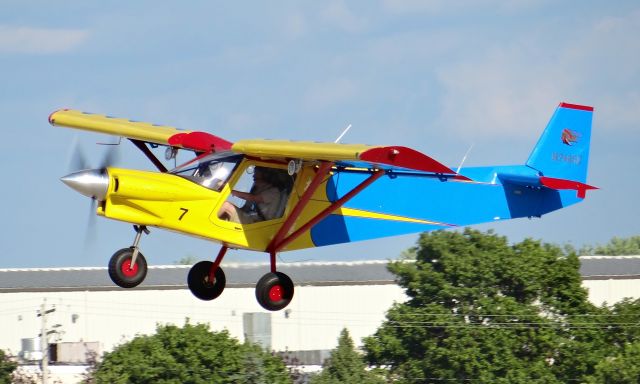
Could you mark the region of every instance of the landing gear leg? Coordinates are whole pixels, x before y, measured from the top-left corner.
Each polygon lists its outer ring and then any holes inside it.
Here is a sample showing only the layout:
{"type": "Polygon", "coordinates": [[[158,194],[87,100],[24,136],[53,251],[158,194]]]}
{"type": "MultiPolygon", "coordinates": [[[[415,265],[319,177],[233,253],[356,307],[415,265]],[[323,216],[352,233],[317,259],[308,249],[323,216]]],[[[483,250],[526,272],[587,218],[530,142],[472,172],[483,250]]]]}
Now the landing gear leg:
{"type": "Polygon", "coordinates": [[[271,271],[263,276],[258,282],[255,290],[256,298],[259,304],[264,308],[271,311],[277,311],[286,307],[292,300],[294,293],[294,285],[291,279],[286,274],[276,271],[276,262],[275,253],[271,251],[270,256],[271,271]]]}
{"type": "Polygon", "coordinates": [[[147,228],[146,226],[142,226],[134,225],[134,230],[136,231],[136,235],[132,246],[133,252],[131,264],[135,265],[137,258],[140,254],[138,246],[143,232],[148,235],[150,232],[147,228]]]}
{"type": "Polygon", "coordinates": [[[144,226],[140,226],[134,225],[136,236],[133,245],[128,248],[124,248],[116,251],[109,261],[108,269],[109,275],[113,282],[117,285],[124,288],[132,288],[138,285],[145,279],[147,272],[147,261],[139,250],[138,246],[141,238],[142,232],[148,234],[149,230],[144,226]]]}

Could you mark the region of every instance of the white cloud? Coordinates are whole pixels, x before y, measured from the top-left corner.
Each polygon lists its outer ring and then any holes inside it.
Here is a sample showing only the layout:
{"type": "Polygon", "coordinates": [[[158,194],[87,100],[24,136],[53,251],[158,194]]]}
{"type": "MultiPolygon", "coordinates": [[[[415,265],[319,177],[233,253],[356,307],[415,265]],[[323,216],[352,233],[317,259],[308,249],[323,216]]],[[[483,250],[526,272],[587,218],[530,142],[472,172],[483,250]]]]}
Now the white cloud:
{"type": "Polygon", "coordinates": [[[562,101],[595,106],[598,129],[605,131],[628,131],[640,125],[638,82],[640,78],[640,41],[637,37],[640,33],[640,10],[616,17],[605,16],[585,23],[575,24],[573,28],[554,28],[543,33],[532,31],[512,37],[508,42],[498,41],[481,51],[472,51],[462,59],[441,66],[438,72],[438,81],[442,88],[442,107],[438,123],[454,133],[474,140],[495,137],[531,138],[539,133],[557,103],[562,101]],[[563,36],[559,40],[553,36],[563,36]]]}
{"type": "Polygon", "coordinates": [[[286,15],[284,20],[282,26],[285,36],[290,39],[296,39],[301,37],[305,35],[308,28],[307,21],[304,15],[300,12],[294,12],[286,15]]]}
{"type": "Polygon", "coordinates": [[[321,19],[347,32],[357,32],[363,30],[366,25],[366,21],[364,17],[354,14],[347,6],[344,1],[332,1],[321,13],[321,19]]]}
{"type": "Polygon", "coordinates": [[[630,91],[623,94],[616,95],[610,94],[603,96],[596,107],[595,112],[597,117],[597,121],[602,125],[603,130],[614,130],[627,131],[637,133],[640,131],[640,115],[638,111],[640,111],[640,92],[636,91],[630,91]]]}
{"type": "Polygon", "coordinates": [[[542,6],[545,3],[551,2],[547,0],[523,0],[519,1],[503,0],[461,0],[453,2],[446,0],[384,0],[383,5],[386,9],[392,12],[401,14],[414,13],[441,14],[448,14],[455,13],[472,9],[481,9],[492,8],[499,11],[516,12],[542,6]]]}
{"type": "Polygon", "coordinates": [[[313,84],[307,91],[304,98],[306,106],[313,110],[319,110],[337,105],[341,105],[354,99],[357,93],[357,87],[352,80],[344,78],[339,78],[335,79],[327,79],[326,81],[313,84]]]}
{"type": "Polygon", "coordinates": [[[581,94],[585,95],[594,106],[599,129],[609,131],[637,131],[640,124],[640,94],[638,90],[640,82],[640,25],[640,8],[620,16],[606,15],[593,21],[581,34],[581,38],[573,43],[565,55],[566,70],[572,72],[580,79],[581,83],[577,89],[581,94]]]}
{"type": "Polygon", "coordinates": [[[580,100],[564,100],[564,96],[570,93],[574,80],[570,73],[564,73],[555,60],[540,60],[532,62],[533,53],[527,53],[516,47],[494,49],[481,56],[441,69],[438,77],[444,89],[443,108],[440,117],[440,124],[451,128],[455,133],[476,139],[484,137],[500,136],[525,138],[535,136],[542,130],[544,118],[550,117],[556,104],[561,101],[580,102],[580,100]]]}
{"type": "Polygon", "coordinates": [[[388,10],[399,13],[411,13],[418,12],[437,13],[445,9],[447,4],[450,3],[444,0],[383,0],[383,6],[388,10]]]}
{"type": "Polygon", "coordinates": [[[85,42],[89,38],[89,34],[86,30],[70,29],[54,29],[42,28],[22,27],[0,26],[0,53],[47,54],[68,52],[76,48],[85,42]]]}

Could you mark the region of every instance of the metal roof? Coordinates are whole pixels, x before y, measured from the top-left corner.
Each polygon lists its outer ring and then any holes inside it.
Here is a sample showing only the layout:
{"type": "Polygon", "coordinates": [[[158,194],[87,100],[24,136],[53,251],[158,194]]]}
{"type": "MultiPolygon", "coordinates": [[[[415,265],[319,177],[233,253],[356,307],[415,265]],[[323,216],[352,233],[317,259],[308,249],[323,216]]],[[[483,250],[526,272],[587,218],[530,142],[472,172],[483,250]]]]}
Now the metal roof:
{"type": "Polygon", "coordinates": [[[632,256],[580,256],[581,265],[580,272],[584,280],[628,279],[636,279],[640,278],[640,255],[632,256]]]}
{"type": "MultiPolygon", "coordinates": [[[[121,290],[110,280],[106,267],[100,268],[52,268],[30,269],[0,269],[0,292],[74,291],[83,290],[93,291],[100,290],[121,290]]],[[[370,285],[395,284],[394,276],[386,268],[388,261],[380,261],[320,263],[316,262],[279,264],[277,269],[291,276],[296,285],[313,285],[317,286],[338,285],[370,285]]],[[[150,266],[145,281],[135,289],[186,289],[187,275],[191,266],[183,265],[174,265],[170,266],[150,266]]],[[[262,276],[269,271],[269,263],[226,264],[222,266],[225,272],[228,288],[253,287],[262,276]]]]}
{"type": "MultiPolygon", "coordinates": [[[[0,269],[0,292],[76,291],[117,290],[123,289],[114,285],[109,278],[106,267],[98,268],[47,268],[25,269],[0,269]]],[[[386,269],[388,261],[377,261],[280,263],[278,270],[287,273],[297,285],[327,286],[332,285],[372,285],[395,284],[395,276],[386,269]]],[[[584,280],[619,279],[640,279],[640,255],[636,256],[580,256],[580,272],[584,280]]],[[[146,279],[137,289],[186,289],[187,276],[190,266],[184,265],[150,266],[146,279]]],[[[269,264],[265,263],[223,264],[228,288],[254,287],[259,278],[269,271],[269,264]]]]}

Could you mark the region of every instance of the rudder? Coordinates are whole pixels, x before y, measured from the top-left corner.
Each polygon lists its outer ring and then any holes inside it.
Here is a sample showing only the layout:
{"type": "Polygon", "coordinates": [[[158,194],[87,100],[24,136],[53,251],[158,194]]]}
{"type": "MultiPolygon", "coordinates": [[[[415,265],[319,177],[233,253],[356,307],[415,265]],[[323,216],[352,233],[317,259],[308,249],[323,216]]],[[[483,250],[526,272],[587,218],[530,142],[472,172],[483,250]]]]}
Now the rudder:
{"type": "Polygon", "coordinates": [[[560,103],[528,159],[526,165],[540,172],[542,176],[553,178],[577,181],[582,183],[586,182],[591,133],[593,107],[566,103],[560,103]]]}

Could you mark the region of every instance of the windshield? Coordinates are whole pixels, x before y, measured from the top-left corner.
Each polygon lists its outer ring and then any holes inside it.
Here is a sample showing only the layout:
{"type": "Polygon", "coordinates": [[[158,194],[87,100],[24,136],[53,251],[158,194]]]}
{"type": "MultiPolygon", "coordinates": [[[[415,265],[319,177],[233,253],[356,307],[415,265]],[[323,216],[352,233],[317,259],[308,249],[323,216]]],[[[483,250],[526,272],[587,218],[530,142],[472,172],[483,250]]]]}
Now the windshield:
{"type": "Polygon", "coordinates": [[[232,154],[228,153],[218,153],[209,155],[189,162],[174,169],[170,173],[186,178],[203,186],[216,191],[220,191],[225,185],[235,168],[242,159],[242,155],[232,154]]]}

